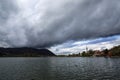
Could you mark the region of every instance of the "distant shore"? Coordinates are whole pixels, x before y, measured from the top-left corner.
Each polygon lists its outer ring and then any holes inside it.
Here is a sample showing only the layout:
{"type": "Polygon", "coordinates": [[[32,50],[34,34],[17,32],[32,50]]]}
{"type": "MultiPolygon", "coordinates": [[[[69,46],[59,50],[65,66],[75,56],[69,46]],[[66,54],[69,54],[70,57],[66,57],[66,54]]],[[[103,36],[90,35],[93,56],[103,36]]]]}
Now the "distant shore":
{"type": "Polygon", "coordinates": [[[47,49],[42,49],[28,48],[24,47],[26,48],[0,48],[0,57],[120,57],[120,45],[118,46],[114,46],[114,47],[110,49],[98,50],[90,50],[92,49],[84,51],[80,53],[74,53],[66,55],[56,55],[52,52],[47,49]]]}
{"type": "Polygon", "coordinates": [[[114,47],[110,49],[98,50],[90,50],[92,49],[84,51],[80,53],[74,53],[67,55],[58,55],[58,57],[120,57],[120,45],[118,46],[114,46],[114,47]]]}

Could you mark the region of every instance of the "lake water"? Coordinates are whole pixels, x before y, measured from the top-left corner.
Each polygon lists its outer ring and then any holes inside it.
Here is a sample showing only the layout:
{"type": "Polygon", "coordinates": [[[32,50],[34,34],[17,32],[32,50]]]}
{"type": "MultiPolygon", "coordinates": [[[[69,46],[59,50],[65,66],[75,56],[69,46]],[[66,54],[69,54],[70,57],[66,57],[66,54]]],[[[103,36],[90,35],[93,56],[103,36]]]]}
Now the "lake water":
{"type": "Polygon", "coordinates": [[[0,80],[120,80],[120,58],[85,58],[75,57],[71,58],[59,57],[50,57],[52,58],[47,57],[45,58],[0,58],[0,80]]]}

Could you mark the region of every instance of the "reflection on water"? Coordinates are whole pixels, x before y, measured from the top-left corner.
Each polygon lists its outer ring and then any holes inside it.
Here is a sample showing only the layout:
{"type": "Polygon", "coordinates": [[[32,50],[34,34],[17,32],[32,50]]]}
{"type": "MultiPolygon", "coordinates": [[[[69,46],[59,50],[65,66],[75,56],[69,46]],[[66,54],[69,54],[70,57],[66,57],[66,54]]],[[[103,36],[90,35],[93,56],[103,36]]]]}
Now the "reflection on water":
{"type": "Polygon", "coordinates": [[[45,58],[0,58],[0,80],[87,80],[85,79],[94,80],[119,80],[120,78],[120,59],[118,58],[82,58],[78,57],[72,58],[64,58],[54,57],[48,58],[49,57],[45,58]]]}

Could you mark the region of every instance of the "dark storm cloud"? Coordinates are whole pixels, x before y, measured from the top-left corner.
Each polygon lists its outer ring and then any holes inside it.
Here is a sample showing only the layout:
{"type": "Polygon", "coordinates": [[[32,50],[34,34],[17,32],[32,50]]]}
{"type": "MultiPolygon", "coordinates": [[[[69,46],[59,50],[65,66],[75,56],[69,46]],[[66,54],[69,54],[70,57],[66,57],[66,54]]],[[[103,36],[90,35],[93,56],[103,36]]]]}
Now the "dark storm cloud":
{"type": "Polygon", "coordinates": [[[11,15],[15,15],[18,11],[16,5],[13,0],[0,0],[0,46],[4,46],[9,45],[9,43],[7,39],[7,34],[5,33],[9,32],[9,31],[6,26],[6,25],[10,25],[8,24],[7,23],[7,22],[9,18],[11,15]],[[7,40],[7,41],[6,42],[6,40],[7,40]]]}
{"type": "Polygon", "coordinates": [[[48,47],[53,45],[58,44],[71,40],[75,40],[90,39],[94,38],[103,37],[120,34],[120,8],[119,3],[120,5],[120,0],[70,0],[62,0],[58,1],[54,0],[48,1],[50,0],[40,0],[42,1],[36,0],[35,1],[29,0],[16,0],[16,2],[14,2],[18,5],[16,5],[11,1],[9,4],[8,0],[0,0],[0,27],[0,38],[1,46],[19,47],[23,46],[34,47],[48,47]],[[4,25],[3,23],[4,20],[4,25]]]}
{"type": "Polygon", "coordinates": [[[0,24],[4,23],[8,18],[10,14],[12,14],[18,11],[17,10],[17,9],[13,0],[9,1],[10,0],[0,0],[0,24]]]}

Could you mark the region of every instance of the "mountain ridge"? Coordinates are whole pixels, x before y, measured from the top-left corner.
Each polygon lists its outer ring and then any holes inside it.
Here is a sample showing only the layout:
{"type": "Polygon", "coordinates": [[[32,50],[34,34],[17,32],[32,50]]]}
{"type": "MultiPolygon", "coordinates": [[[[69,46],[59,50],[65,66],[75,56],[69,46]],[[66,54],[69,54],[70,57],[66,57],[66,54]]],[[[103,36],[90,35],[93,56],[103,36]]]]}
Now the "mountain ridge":
{"type": "Polygon", "coordinates": [[[41,49],[31,48],[27,47],[15,48],[6,48],[0,47],[0,56],[3,57],[38,57],[45,56],[43,57],[52,56],[56,56],[54,53],[47,49],[43,49],[45,48],[41,49]]]}

